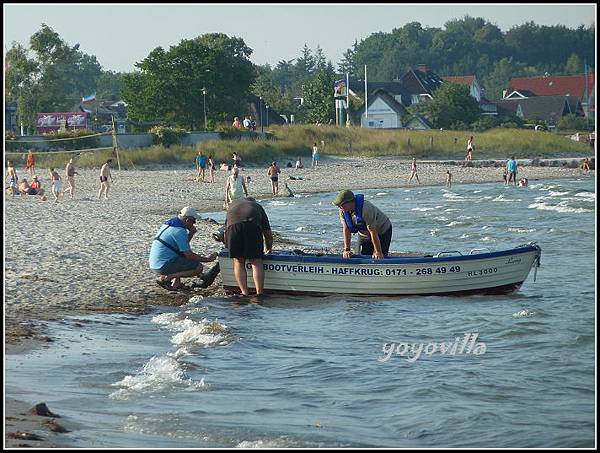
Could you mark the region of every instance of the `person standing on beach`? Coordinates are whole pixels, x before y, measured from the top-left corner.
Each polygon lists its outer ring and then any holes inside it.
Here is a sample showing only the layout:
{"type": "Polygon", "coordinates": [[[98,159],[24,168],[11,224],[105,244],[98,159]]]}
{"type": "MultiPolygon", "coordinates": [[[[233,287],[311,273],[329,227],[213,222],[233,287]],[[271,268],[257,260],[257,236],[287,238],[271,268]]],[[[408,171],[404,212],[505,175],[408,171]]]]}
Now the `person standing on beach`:
{"type": "Polygon", "coordinates": [[[70,197],[72,200],[74,196],[75,184],[75,175],[78,174],[75,170],[75,167],[73,161],[71,157],[65,169],[65,171],[69,185],[69,188],[65,189],[63,193],[70,192],[70,197]]]}
{"type": "Polygon", "coordinates": [[[253,197],[235,201],[228,208],[226,219],[226,228],[224,236],[225,244],[229,251],[229,255],[233,260],[233,268],[236,281],[243,296],[249,294],[247,281],[246,260],[250,262],[252,269],[252,275],[257,295],[262,295],[264,290],[263,248],[265,254],[270,254],[273,246],[273,237],[268,217],[262,206],[253,199],[253,197]]]}
{"type": "Polygon", "coordinates": [[[196,159],[197,181],[200,182],[204,182],[205,178],[205,173],[207,162],[207,158],[203,153],[203,151],[199,151],[197,156],[196,159]]]}
{"type": "Polygon", "coordinates": [[[589,163],[589,159],[587,157],[583,159],[581,166],[582,170],[584,171],[586,175],[589,173],[590,167],[589,163]]]}
{"type": "Polygon", "coordinates": [[[248,192],[245,180],[242,176],[239,175],[239,168],[236,166],[234,166],[231,171],[231,175],[227,179],[225,191],[225,208],[227,209],[230,203],[236,200],[241,199],[245,196],[248,196],[248,192]]]}
{"type": "Polygon", "coordinates": [[[318,167],[318,162],[320,159],[320,150],[316,143],[317,142],[314,142],[312,148],[312,167],[314,168],[318,167]]]}
{"type": "Polygon", "coordinates": [[[517,171],[517,161],[516,161],[514,156],[512,156],[507,162],[506,167],[508,174],[508,179],[507,184],[511,184],[510,183],[512,179],[513,185],[517,185],[517,179],[516,181],[517,171]]]}
{"type": "Polygon", "coordinates": [[[108,159],[105,164],[101,167],[100,174],[100,183],[101,183],[98,195],[98,199],[102,198],[101,197],[102,193],[104,193],[104,198],[108,200],[108,195],[109,187],[108,178],[110,177],[112,183],[114,181],[110,170],[111,170],[112,159],[108,159]]]}
{"type": "Polygon", "coordinates": [[[467,153],[465,157],[465,161],[472,161],[473,159],[474,144],[473,143],[473,136],[471,136],[468,141],[467,144],[467,153]]]}
{"type": "Polygon", "coordinates": [[[446,172],[446,187],[447,187],[451,188],[452,184],[452,174],[448,169],[446,172]]]}
{"type": "Polygon", "coordinates": [[[417,169],[416,158],[413,158],[411,166],[411,173],[408,183],[409,185],[413,177],[416,177],[418,184],[421,184],[417,173],[417,169]]]}
{"type": "Polygon", "coordinates": [[[280,168],[277,166],[276,162],[272,162],[271,166],[268,169],[267,174],[270,178],[271,179],[272,191],[272,195],[276,195],[278,191],[278,176],[281,172],[280,168]]]}
{"type": "Polygon", "coordinates": [[[203,267],[202,263],[214,261],[218,254],[214,252],[206,258],[191,251],[190,242],[197,230],[194,224],[200,215],[194,208],[184,207],[177,216],[166,221],[160,228],[152,243],[149,258],[149,268],[160,275],[157,284],[165,289],[172,290],[183,289],[184,285],[180,282],[182,277],[193,277],[202,274],[203,267]]]}
{"type": "Polygon", "coordinates": [[[61,180],[60,175],[56,172],[54,168],[49,168],[49,173],[51,181],[51,190],[53,195],[55,199],[55,203],[58,203],[60,194],[61,194],[61,180]]]}
{"type": "Polygon", "coordinates": [[[18,178],[16,170],[14,166],[13,161],[7,159],[7,177],[9,181],[9,185],[8,190],[13,196],[19,194],[18,187],[18,178]]]}
{"type": "Polygon", "coordinates": [[[29,149],[28,154],[26,160],[26,171],[29,171],[32,176],[35,174],[35,158],[32,149],[29,149]]]}
{"type": "Polygon", "coordinates": [[[216,168],[212,154],[208,156],[207,165],[209,169],[210,180],[211,184],[215,182],[215,172],[216,168]]]}
{"type": "Polygon", "coordinates": [[[351,243],[351,234],[358,233],[358,241],[357,248],[362,255],[371,255],[373,259],[381,259],[388,255],[392,234],[392,225],[388,217],[374,205],[364,199],[364,194],[355,194],[349,190],[340,191],[332,203],[339,208],[339,215],[342,226],[344,245],[343,258],[352,258],[351,243]]]}

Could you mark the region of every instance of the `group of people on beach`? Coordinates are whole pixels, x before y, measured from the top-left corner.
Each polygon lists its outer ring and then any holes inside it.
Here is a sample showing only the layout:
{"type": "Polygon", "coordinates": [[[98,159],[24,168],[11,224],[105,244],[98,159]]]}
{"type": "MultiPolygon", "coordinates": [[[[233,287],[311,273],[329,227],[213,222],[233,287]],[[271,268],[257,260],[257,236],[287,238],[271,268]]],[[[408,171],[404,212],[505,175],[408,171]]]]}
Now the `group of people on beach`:
{"type": "MultiPolygon", "coordinates": [[[[40,201],[47,201],[48,199],[43,188],[40,180],[35,173],[35,157],[30,149],[26,160],[25,171],[31,172],[32,178],[31,184],[25,177],[20,182],[13,160],[7,160],[7,177],[9,185],[6,191],[12,195],[33,195],[38,196],[40,201]]],[[[70,198],[73,199],[75,194],[75,176],[78,175],[75,166],[73,158],[70,158],[65,168],[65,176],[69,186],[62,191],[62,180],[60,174],[52,167],[48,168],[51,190],[55,203],[58,203],[61,194],[69,193],[70,198]]],[[[105,199],[108,199],[109,184],[108,180],[109,178],[113,181],[111,170],[112,159],[108,159],[102,166],[100,170],[100,188],[97,196],[99,200],[103,194],[105,199]]]]}
{"type": "MultiPolygon", "coordinates": [[[[191,287],[184,285],[180,279],[188,277],[200,277],[201,282],[198,286],[205,287],[213,281],[219,271],[219,263],[212,267],[208,272],[204,272],[204,263],[215,261],[218,255],[214,253],[204,256],[192,252],[190,242],[197,231],[195,224],[201,217],[199,212],[190,207],[184,207],[176,216],[167,220],[161,226],[152,242],[149,258],[149,268],[159,275],[157,283],[162,288],[173,291],[189,291],[191,287]]],[[[225,225],[222,239],[233,261],[233,271],[240,293],[249,296],[246,261],[250,264],[256,295],[261,296],[264,291],[264,279],[263,256],[271,253],[273,245],[273,237],[268,216],[264,209],[253,197],[246,197],[231,201],[227,209],[225,225]]],[[[363,194],[355,193],[350,190],[342,190],[331,203],[338,207],[338,213],[341,225],[344,246],[342,254],[344,258],[350,258],[356,253],[370,256],[374,259],[382,259],[388,256],[392,235],[392,225],[387,215],[365,198],[363,194]],[[358,241],[353,251],[351,244],[352,234],[358,234],[358,241]]]]}

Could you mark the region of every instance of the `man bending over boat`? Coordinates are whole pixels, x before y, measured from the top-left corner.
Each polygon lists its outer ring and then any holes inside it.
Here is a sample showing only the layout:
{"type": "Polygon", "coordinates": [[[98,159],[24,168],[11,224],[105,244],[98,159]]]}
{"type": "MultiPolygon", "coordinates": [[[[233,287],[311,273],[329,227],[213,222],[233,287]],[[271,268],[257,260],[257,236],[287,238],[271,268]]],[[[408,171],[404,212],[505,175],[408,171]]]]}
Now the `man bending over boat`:
{"type": "Polygon", "coordinates": [[[179,290],[187,288],[179,281],[183,277],[192,277],[201,275],[203,270],[203,262],[213,262],[218,254],[214,252],[206,258],[191,251],[190,242],[197,230],[194,224],[200,215],[194,208],[184,207],[177,216],[168,220],[162,225],[152,243],[149,259],[150,268],[159,275],[158,285],[169,290],[179,290]]]}
{"type": "Polygon", "coordinates": [[[262,206],[253,198],[247,198],[233,201],[229,206],[226,218],[225,243],[233,262],[234,274],[242,295],[249,295],[247,282],[246,259],[250,261],[257,296],[262,295],[264,288],[263,247],[265,255],[271,253],[273,242],[273,238],[268,217],[262,206]]]}
{"type": "Polygon", "coordinates": [[[340,219],[343,231],[344,245],[343,258],[352,258],[351,243],[351,234],[358,233],[358,249],[362,255],[371,255],[373,259],[381,259],[388,255],[392,234],[392,224],[387,216],[375,206],[364,198],[363,194],[355,194],[349,190],[340,191],[332,204],[338,206],[340,219]]]}

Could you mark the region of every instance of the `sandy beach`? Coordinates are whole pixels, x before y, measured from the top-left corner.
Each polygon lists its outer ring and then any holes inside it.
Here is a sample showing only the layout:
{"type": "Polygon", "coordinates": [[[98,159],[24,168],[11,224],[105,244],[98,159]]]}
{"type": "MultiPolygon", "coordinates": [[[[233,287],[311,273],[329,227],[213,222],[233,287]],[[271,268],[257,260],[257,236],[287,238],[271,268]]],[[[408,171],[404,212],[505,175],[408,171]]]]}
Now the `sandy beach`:
{"type": "MultiPolygon", "coordinates": [[[[54,340],[45,331],[44,322],[83,312],[145,312],[155,305],[179,305],[187,302],[189,295],[167,292],[155,284],[156,275],[148,269],[148,255],[152,239],[161,223],[173,216],[184,206],[190,206],[202,212],[222,211],[226,173],[218,170],[215,183],[199,183],[195,181],[195,172],[192,165],[187,169],[181,168],[154,170],[113,170],[114,182],[111,186],[108,200],[98,200],[99,170],[77,170],[75,199],[64,196],[55,204],[50,193],[48,201],[43,202],[34,196],[5,196],[4,230],[5,244],[5,352],[18,353],[54,340]]],[[[348,188],[353,189],[408,187],[410,160],[394,158],[325,158],[318,168],[292,169],[281,162],[280,190],[286,182],[293,193],[333,192],[348,188]]],[[[473,168],[462,166],[463,162],[441,161],[418,161],[418,175],[422,185],[444,185],[447,169],[452,173],[453,185],[488,182],[502,183],[502,161],[496,166],[475,161],[473,168]]],[[[530,180],[584,177],[582,169],[563,166],[527,166],[520,167],[518,176],[530,180]]],[[[192,242],[192,250],[203,255],[218,251],[221,246],[210,237],[221,225],[208,218],[197,222],[198,232],[192,242]]],[[[241,175],[250,177],[249,194],[259,199],[271,198],[271,187],[266,167],[262,168],[242,168],[241,175]]],[[[6,432],[27,431],[18,421],[24,405],[30,407],[37,402],[17,403],[11,399],[5,418],[6,432]]],[[[212,286],[195,294],[207,295],[221,293],[219,277],[212,286]]],[[[38,174],[46,191],[50,187],[48,173],[40,169],[38,174]]],[[[4,437],[7,447],[34,443],[4,437]]],[[[19,178],[30,176],[18,168],[19,178]]],[[[55,445],[52,436],[44,446],[55,445]]],[[[61,168],[64,189],[67,183],[61,168]]],[[[595,171],[590,171],[587,177],[595,177],[595,171]]],[[[286,247],[276,242],[275,249],[286,247]]]]}

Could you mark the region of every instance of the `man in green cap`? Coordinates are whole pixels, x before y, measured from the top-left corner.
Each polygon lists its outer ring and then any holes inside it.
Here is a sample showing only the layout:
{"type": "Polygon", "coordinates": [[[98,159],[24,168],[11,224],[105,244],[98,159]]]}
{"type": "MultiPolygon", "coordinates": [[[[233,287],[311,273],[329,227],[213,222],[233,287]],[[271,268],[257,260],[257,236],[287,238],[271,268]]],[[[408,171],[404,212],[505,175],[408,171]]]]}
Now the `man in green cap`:
{"type": "Polygon", "coordinates": [[[344,245],[343,258],[350,258],[353,254],[351,250],[351,234],[358,233],[359,242],[357,247],[362,255],[371,255],[373,259],[381,259],[388,255],[392,234],[392,226],[390,220],[384,213],[371,203],[365,200],[363,194],[355,194],[349,190],[340,191],[333,203],[338,209],[343,231],[344,245]]]}

